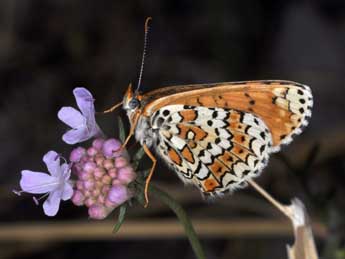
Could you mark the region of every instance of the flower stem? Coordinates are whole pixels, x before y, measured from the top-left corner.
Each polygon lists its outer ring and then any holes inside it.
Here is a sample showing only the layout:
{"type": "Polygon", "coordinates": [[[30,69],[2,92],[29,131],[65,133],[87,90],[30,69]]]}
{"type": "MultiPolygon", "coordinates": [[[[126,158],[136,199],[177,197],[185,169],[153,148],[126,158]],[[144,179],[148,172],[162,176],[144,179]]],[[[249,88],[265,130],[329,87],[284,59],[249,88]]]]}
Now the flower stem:
{"type": "Polygon", "coordinates": [[[285,206],[283,205],[275,199],[267,192],[253,180],[248,180],[248,183],[265,198],[274,206],[290,219],[293,220],[293,215],[289,206],[285,206]]]}
{"type": "Polygon", "coordinates": [[[160,199],[160,200],[171,208],[174,212],[183,226],[190,243],[195,254],[198,259],[205,259],[206,257],[203,250],[200,242],[197,236],[191,221],[187,215],[185,211],[180,204],[169,195],[165,192],[156,187],[155,187],[151,184],[149,187],[149,192],[153,195],[160,199]]]}

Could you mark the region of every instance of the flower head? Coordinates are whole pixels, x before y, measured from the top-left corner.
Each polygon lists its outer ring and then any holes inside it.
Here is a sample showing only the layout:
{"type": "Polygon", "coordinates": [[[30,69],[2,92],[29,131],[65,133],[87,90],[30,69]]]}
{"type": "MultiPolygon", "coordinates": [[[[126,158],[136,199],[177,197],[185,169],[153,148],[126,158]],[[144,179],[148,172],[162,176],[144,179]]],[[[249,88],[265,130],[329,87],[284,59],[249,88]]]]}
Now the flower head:
{"type": "Polygon", "coordinates": [[[125,151],[121,149],[121,144],[118,140],[112,139],[104,140],[99,138],[94,140],[91,147],[85,149],[78,147],[71,152],[70,159],[73,163],[72,172],[76,174],[78,178],[76,185],[76,189],[73,194],[72,201],[75,205],[80,206],[85,205],[88,209],[89,217],[95,219],[103,219],[109,215],[114,209],[131,198],[133,194],[127,185],[136,178],[136,174],[130,165],[125,151]]]}
{"type": "MultiPolygon", "coordinates": [[[[20,182],[20,186],[23,191],[15,192],[20,195],[20,193],[25,192],[35,194],[46,194],[42,198],[48,195],[48,197],[43,204],[44,213],[48,216],[55,216],[59,209],[60,199],[65,201],[71,198],[73,194],[73,189],[71,184],[69,181],[71,171],[70,166],[66,163],[60,164],[60,156],[54,151],[50,151],[44,155],[43,160],[47,167],[50,174],[40,172],[36,172],[28,170],[24,170],[21,172],[22,176],[20,182]]],[[[39,200],[34,197],[34,201],[36,202],[39,200]]]]}
{"type": "Polygon", "coordinates": [[[95,119],[95,115],[94,100],[92,95],[87,89],[83,88],[75,88],[73,91],[76,101],[80,111],[77,110],[72,107],[63,107],[59,110],[58,114],[58,118],[63,122],[72,128],[64,134],[62,138],[65,143],[69,144],[74,144],[85,141],[95,136],[99,136],[103,135],[102,131],[97,124],[95,119]]]}

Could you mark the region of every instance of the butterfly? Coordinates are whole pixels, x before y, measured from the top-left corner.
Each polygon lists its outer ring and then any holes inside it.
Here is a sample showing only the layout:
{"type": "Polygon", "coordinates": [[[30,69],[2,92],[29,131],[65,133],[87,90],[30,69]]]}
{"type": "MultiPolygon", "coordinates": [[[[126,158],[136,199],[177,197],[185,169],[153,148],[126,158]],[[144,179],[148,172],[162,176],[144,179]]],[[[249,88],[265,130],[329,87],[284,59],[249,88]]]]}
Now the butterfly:
{"type": "Polygon", "coordinates": [[[311,117],[313,102],[312,92],[308,86],[291,81],[275,80],[265,80],[261,81],[250,81],[174,86],[165,87],[142,94],[138,88],[134,92],[130,84],[125,94],[122,102],[109,110],[113,110],[121,105],[127,113],[131,126],[130,132],[124,144],[125,146],[133,134],[153,163],[146,181],[145,194],[146,202],[148,202],[147,189],[157,163],[156,154],[170,167],[174,170],[183,182],[193,184],[198,187],[204,196],[219,196],[245,186],[248,180],[258,176],[267,164],[270,154],[279,151],[283,145],[290,143],[293,137],[301,133],[311,117]]]}

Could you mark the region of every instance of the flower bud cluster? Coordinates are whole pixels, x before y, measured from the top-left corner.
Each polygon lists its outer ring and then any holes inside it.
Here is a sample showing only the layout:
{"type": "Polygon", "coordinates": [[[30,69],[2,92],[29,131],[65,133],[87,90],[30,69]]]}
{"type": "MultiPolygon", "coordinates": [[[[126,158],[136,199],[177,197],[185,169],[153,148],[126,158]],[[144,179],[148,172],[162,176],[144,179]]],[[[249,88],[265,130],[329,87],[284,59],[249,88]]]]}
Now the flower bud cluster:
{"type": "Polygon", "coordinates": [[[97,137],[93,142],[91,147],[87,148],[78,147],[73,150],[70,155],[70,160],[73,164],[72,168],[72,172],[76,174],[78,178],[75,185],[72,201],[75,205],[88,207],[88,211],[90,218],[97,219],[103,219],[108,216],[111,211],[131,198],[132,194],[127,185],[137,177],[128,160],[126,151],[121,149],[121,142],[115,139],[109,139],[105,140],[97,137]]]}

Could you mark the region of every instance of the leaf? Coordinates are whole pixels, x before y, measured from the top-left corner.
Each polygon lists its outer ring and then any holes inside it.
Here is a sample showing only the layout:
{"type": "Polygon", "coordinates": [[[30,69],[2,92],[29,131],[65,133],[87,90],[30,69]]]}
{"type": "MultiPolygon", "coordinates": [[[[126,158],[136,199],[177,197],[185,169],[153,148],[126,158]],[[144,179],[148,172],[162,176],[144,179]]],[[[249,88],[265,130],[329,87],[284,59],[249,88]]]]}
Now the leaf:
{"type": "Polygon", "coordinates": [[[145,152],[143,148],[141,147],[135,154],[133,157],[133,161],[132,165],[134,169],[137,169],[138,166],[140,161],[143,157],[145,154],[145,152]]]}
{"type": "Polygon", "coordinates": [[[124,142],[126,139],[126,134],[124,124],[122,119],[119,115],[118,117],[117,121],[118,119],[119,135],[119,139],[122,141],[120,142],[124,142]]]}
{"type": "Polygon", "coordinates": [[[144,192],[141,192],[137,194],[135,198],[136,198],[136,200],[140,205],[144,207],[146,203],[145,199],[144,192]]]}
{"type": "Polygon", "coordinates": [[[141,160],[145,154],[145,152],[143,148],[142,147],[135,153],[134,158],[134,160],[141,160]]]}
{"type": "Polygon", "coordinates": [[[118,221],[114,227],[113,232],[114,234],[118,232],[124,221],[127,209],[127,205],[126,203],[122,205],[121,205],[119,214],[118,219],[118,221]]]}
{"type": "Polygon", "coordinates": [[[149,175],[150,169],[145,169],[147,170],[140,170],[142,171],[138,172],[138,175],[136,179],[139,183],[145,183],[147,176],[149,175]]]}
{"type": "Polygon", "coordinates": [[[145,206],[146,203],[144,191],[144,187],[146,182],[147,175],[149,174],[150,170],[148,169],[146,170],[140,171],[137,173],[137,177],[136,180],[129,184],[129,186],[131,189],[135,191],[134,199],[135,197],[135,199],[140,205],[145,206]]]}

